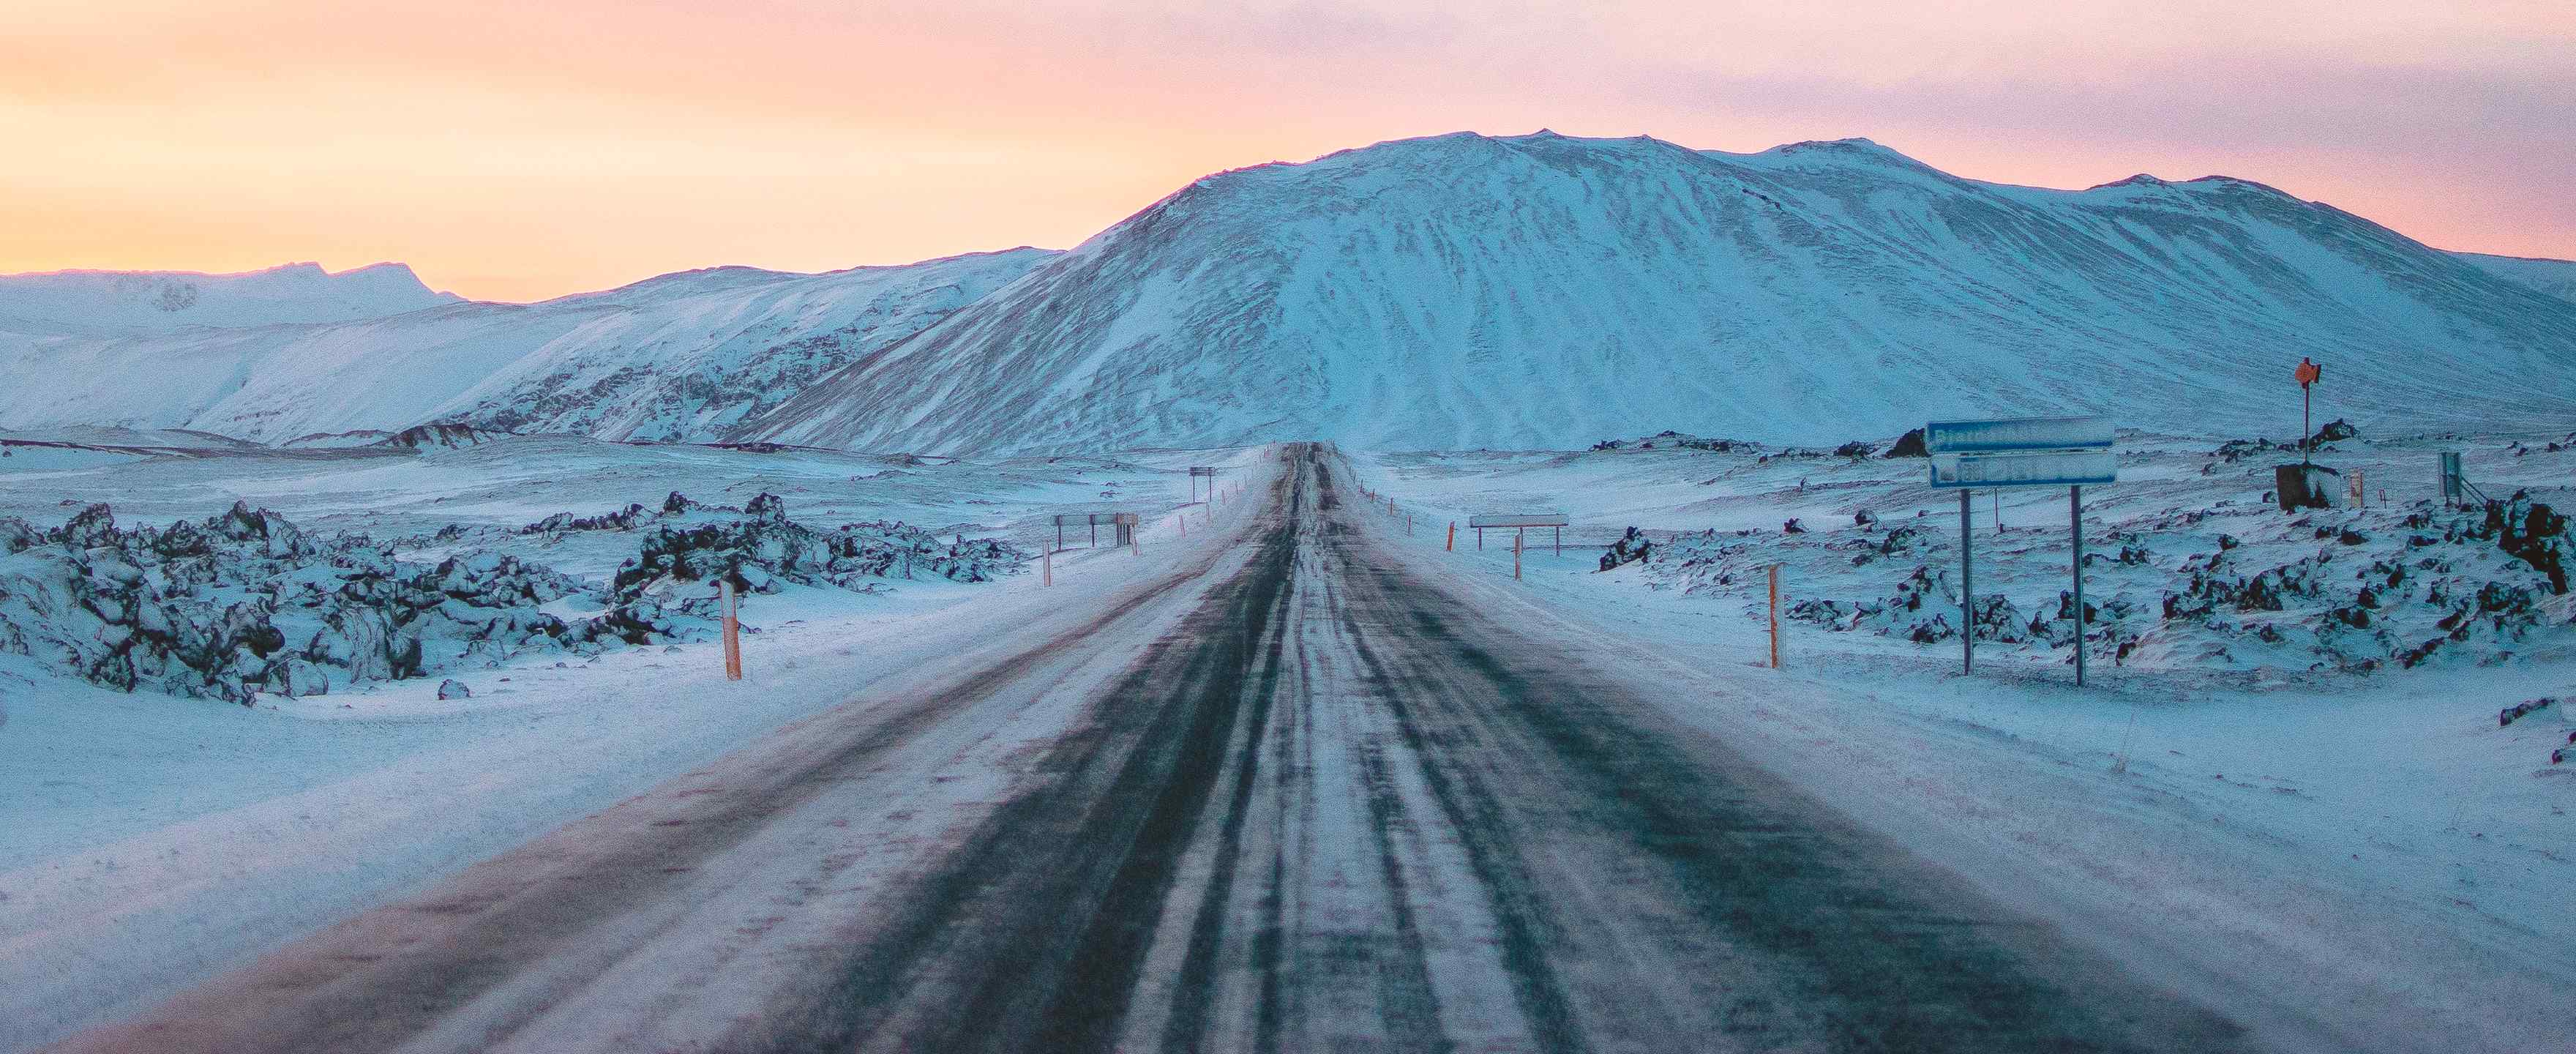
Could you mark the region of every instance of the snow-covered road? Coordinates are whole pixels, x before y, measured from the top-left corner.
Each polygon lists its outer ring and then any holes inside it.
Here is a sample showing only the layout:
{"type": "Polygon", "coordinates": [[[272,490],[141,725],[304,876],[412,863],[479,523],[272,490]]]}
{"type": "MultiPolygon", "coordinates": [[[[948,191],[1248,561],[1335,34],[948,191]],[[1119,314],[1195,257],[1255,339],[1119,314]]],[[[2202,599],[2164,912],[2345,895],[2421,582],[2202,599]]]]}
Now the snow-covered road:
{"type": "Polygon", "coordinates": [[[396,903],[367,912],[193,990],[137,1020],[72,1039],[67,1050],[1228,1049],[2227,1049],[2245,1038],[2227,1018],[2137,979],[1852,822],[1668,713],[1670,688],[1591,663],[1546,626],[1485,612],[1472,593],[1413,569],[1338,498],[1327,457],[1298,447],[1229,546],[1201,545],[1163,574],[1140,576],[1081,609],[1021,626],[396,903]]]}

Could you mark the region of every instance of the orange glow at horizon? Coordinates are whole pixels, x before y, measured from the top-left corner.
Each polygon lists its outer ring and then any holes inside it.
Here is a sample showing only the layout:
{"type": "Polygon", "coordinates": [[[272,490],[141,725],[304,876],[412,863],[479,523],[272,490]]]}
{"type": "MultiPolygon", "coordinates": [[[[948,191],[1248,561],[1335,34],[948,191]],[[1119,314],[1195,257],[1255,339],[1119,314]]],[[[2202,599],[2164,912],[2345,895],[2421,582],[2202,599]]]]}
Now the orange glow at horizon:
{"type": "Polygon", "coordinates": [[[862,4],[769,0],[715,4],[575,2],[526,7],[483,0],[388,9],[300,0],[208,5],[158,0],[21,0],[0,55],[0,273],[78,268],[240,271],[311,259],[335,271],[390,259],[411,264],[430,286],[484,299],[525,300],[598,289],[674,270],[734,263],[806,272],[1032,244],[1065,248],[1210,171],[1440,132],[1646,134],[1696,147],[1745,151],[1800,139],[1867,136],[1956,175],[2077,188],[2145,171],[2175,179],[2225,172],[2337,205],[2439,247],[2524,255],[2576,256],[2576,210],[2563,185],[2576,166],[2576,21],[2551,17],[2554,3],[2509,1],[2432,14],[2389,0],[2175,3],[2093,15],[2039,3],[1859,4],[1826,14],[1747,3],[1346,4],[1315,0],[1228,3],[862,4]]]}

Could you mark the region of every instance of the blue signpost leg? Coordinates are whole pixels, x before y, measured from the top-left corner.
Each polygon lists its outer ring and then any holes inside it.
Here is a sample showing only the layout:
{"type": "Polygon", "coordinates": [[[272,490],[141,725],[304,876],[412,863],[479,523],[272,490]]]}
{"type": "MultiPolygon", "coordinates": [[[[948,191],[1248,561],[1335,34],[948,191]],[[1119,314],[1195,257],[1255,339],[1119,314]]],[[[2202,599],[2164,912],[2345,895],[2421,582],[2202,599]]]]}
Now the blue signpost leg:
{"type": "Polygon", "coordinates": [[[1973,665],[1973,590],[1971,548],[1971,491],[1963,488],[1960,492],[1961,603],[1962,607],[1962,624],[1960,628],[1962,643],[1962,674],[1972,673],[1973,665]]]}
{"type": "Polygon", "coordinates": [[[2077,687],[2081,687],[2085,684],[2086,670],[2085,640],[2086,624],[2083,595],[2084,559],[2083,538],[2081,526],[2081,486],[2070,486],[2070,514],[2072,529],[2073,569],[2073,586],[2072,593],[2075,623],[2075,675],[2077,687]]]}

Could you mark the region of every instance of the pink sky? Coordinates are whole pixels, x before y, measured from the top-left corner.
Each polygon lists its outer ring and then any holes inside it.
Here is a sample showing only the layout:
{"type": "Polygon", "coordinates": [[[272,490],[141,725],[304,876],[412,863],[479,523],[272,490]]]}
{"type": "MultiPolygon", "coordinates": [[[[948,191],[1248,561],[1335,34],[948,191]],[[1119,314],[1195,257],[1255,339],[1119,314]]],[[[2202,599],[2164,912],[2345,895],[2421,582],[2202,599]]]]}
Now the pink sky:
{"type": "Polygon", "coordinates": [[[13,0],[0,62],[0,272],[75,268],[242,270],[307,259],[335,269],[400,259],[438,288],[515,301],[609,286],[672,270],[729,263],[809,271],[1027,244],[1068,247],[1205,172],[1447,130],[1655,136],[1695,147],[1753,151],[1784,141],[1864,135],[1960,176],[2076,188],[2144,171],[2174,179],[2225,172],[2341,206],[2442,248],[2576,257],[2576,23],[2563,0],[2066,3],[1422,3],[821,2],[817,0],[385,4],[279,0],[13,0]]]}

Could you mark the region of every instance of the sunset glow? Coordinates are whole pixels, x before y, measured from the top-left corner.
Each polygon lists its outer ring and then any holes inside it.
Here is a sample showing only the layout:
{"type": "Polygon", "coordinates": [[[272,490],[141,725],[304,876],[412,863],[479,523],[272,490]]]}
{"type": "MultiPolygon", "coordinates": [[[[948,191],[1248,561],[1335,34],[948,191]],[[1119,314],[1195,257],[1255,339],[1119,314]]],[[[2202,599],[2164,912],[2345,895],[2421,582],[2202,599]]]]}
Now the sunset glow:
{"type": "Polygon", "coordinates": [[[2243,176],[2348,209],[2444,249],[2576,257],[2576,24],[2559,0],[2493,2],[2442,12],[2388,0],[2140,3],[2075,14],[2045,3],[1857,4],[1826,13],[1773,3],[923,3],[734,2],[355,5],[304,0],[219,4],[137,0],[21,0],[0,40],[0,273],[71,268],[244,270],[309,259],[336,270],[383,260],[408,261],[432,287],[516,301],[600,288],[672,270],[727,263],[810,271],[1028,244],[1067,247],[1206,172],[1441,131],[1654,136],[1696,147],[1749,151],[1800,139],[1866,136],[1955,174],[2075,188],[2134,174],[2243,176]]]}

